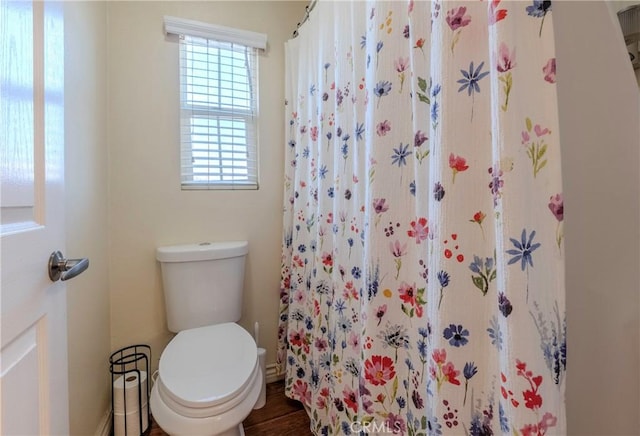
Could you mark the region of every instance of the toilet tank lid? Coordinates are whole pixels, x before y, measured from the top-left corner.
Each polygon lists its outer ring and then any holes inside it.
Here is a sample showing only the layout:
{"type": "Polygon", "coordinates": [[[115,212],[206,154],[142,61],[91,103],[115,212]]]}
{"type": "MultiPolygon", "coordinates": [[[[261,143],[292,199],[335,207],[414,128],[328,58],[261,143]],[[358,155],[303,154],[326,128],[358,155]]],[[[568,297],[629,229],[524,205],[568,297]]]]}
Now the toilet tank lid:
{"type": "Polygon", "coordinates": [[[156,250],[156,259],[161,262],[182,262],[212,260],[243,256],[247,254],[248,250],[248,241],[226,241],[224,242],[207,242],[191,244],[158,247],[156,250]]]}

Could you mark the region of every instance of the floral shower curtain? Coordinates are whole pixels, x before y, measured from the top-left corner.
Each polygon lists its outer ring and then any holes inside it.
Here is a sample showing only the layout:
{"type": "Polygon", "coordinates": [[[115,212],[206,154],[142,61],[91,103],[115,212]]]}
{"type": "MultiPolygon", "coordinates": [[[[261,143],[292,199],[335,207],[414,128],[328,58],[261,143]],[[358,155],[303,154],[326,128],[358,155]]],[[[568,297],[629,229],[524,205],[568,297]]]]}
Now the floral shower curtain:
{"type": "Polygon", "coordinates": [[[566,361],[563,244],[563,209],[551,1],[358,1],[342,2],[320,1],[296,37],[287,43],[286,90],[286,161],[279,364],[286,377],[286,394],[308,406],[314,434],[508,434],[529,435],[565,434],[564,386],[566,361]]]}

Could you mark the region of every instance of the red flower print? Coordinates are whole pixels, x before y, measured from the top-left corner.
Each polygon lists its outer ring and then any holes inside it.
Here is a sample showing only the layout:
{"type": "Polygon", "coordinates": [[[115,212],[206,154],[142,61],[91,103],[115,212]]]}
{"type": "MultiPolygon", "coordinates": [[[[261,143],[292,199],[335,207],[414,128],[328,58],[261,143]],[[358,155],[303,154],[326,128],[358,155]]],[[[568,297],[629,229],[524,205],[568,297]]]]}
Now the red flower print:
{"type": "Polygon", "coordinates": [[[469,221],[471,222],[478,223],[476,224],[482,225],[482,223],[486,217],[486,213],[485,215],[482,211],[478,211],[473,215],[473,219],[469,221]]]}
{"type": "Polygon", "coordinates": [[[507,14],[507,9],[498,9],[498,6],[501,0],[492,0],[489,9],[489,24],[491,25],[496,23],[506,18],[507,14]]]}
{"type": "Polygon", "coordinates": [[[449,165],[453,172],[453,183],[455,183],[455,178],[458,172],[466,171],[470,167],[466,163],[466,159],[460,156],[456,156],[452,152],[449,157],[449,165]]]}
{"type": "Polygon", "coordinates": [[[433,361],[437,364],[441,364],[445,363],[446,359],[446,350],[444,349],[437,349],[433,351],[432,356],[433,361]]]}
{"type": "Polygon", "coordinates": [[[536,392],[529,390],[524,390],[523,393],[523,397],[525,401],[525,406],[530,409],[534,410],[540,408],[542,405],[542,397],[536,392]]]}
{"type": "Polygon", "coordinates": [[[392,359],[387,356],[375,355],[365,361],[365,378],[374,385],[384,385],[396,375],[392,359]]]}
{"type": "Polygon", "coordinates": [[[411,221],[410,223],[411,229],[407,231],[408,236],[416,239],[416,243],[420,245],[421,241],[427,239],[429,230],[427,224],[427,220],[425,217],[421,217],[416,221],[411,221]]]}
{"type": "Polygon", "coordinates": [[[345,403],[348,408],[352,409],[354,413],[357,413],[358,409],[358,402],[357,404],[358,397],[356,393],[351,389],[349,387],[345,387],[343,391],[343,398],[345,403]]]}
{"type": "Polygon", "coordinates": [[[413,306],[416,304],[416,297],[415,286],[411,286],[404,282],[402,284],[398,291],[400,295],[400,299],[404,302],[413,306]]]}
{"type": "Polygon", "coordinates": [[[322,256],[322,261],[324,265],[329,267],[333,266],[333,261],[332,256],[330,253],[324,252],[322,256]]]}
{"type": "Polygon", "coordinates": [[[304,333],[304,329],[300,329],[299,331],[294,331],[290,333],[289,337],[289,341],[290,345],[298,347],[300,347],[303,345],[304,333]]]}
{"type": "Polygon", "coordinates": [[[530,388],[525,390],[522,392],[526,407],[534,411],[538,409],[542,406],[543,401],[542,397],[538,393],[538,389],[543,381],[542,375],[534,376],[532,371],[526,370],[526,363],[516,359],[517,375],[522,377],[529,382],[530,388]]]}
{"type": "Polygon", "coordinates": [[[456,378],[460,373],[460,371],[456,370],[452,362],[447,362],[442,368],[442,372],[445,378],[445,381],[455,385],[460,385],[460,381],[456,378]]]}
{"type": "Polygon", "coordinates": [[[332,273],[333,265],[333,259],[332,254],[327,252],[323,252],[322,257],[323,268],[325,272],[330,273],[328,274],[332,273]]]}
{"type": "Polygon", "coordinates": [[[304,265],[304,260],[297,254],[293,256],[292,262],[294,266],[302,268],[304,265]]]}

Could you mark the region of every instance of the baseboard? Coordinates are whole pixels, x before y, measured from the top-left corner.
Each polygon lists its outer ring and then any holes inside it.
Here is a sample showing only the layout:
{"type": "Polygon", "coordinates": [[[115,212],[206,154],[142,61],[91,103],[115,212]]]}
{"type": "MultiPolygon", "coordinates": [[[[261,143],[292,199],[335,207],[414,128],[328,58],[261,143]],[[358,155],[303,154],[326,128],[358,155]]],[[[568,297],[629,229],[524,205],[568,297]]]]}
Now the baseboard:
{"type": "Polygon", "coordinates": [[[111,415],[111,411],[110,409],[105,412],[98,426],[95,435],[98,436],[110,436],[112,419],[111,415]]]}
{"type": "Polygon", "coordinates": [[[266,373],[265,375],[266,383],[270,383],[279,381],[284,379],[284,374],[278,374],[277,371],[277,366],[274,362],[273,364],[270,364],[266,365],[266,373]]]}

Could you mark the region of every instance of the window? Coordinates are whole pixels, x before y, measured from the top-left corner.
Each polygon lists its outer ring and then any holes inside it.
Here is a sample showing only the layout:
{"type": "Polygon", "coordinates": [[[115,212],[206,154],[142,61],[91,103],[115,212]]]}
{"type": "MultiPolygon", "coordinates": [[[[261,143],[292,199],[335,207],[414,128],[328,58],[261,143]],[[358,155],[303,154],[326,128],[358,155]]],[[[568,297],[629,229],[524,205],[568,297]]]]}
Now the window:
{"type": "Polygon", "coordinates": [[[200,23],[188,20],[165,17],[165,32],[180,35],[180,110],[181,182],[182,189],[258,189],[257,114],[258,92],[257,85],[257,48],[266,48],[266,36],[259,34],[200,23]]]}

